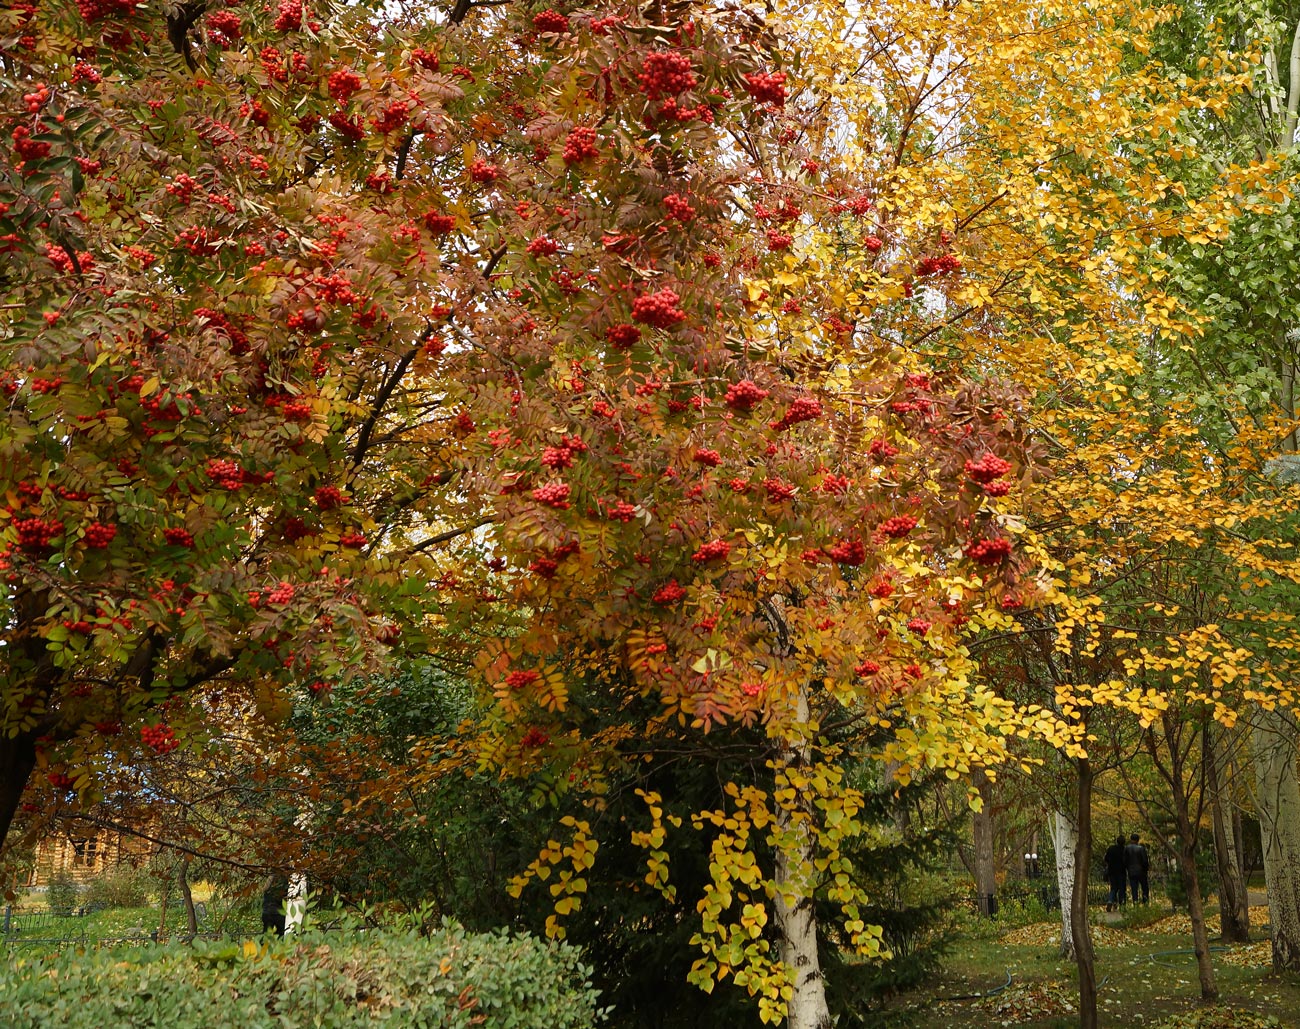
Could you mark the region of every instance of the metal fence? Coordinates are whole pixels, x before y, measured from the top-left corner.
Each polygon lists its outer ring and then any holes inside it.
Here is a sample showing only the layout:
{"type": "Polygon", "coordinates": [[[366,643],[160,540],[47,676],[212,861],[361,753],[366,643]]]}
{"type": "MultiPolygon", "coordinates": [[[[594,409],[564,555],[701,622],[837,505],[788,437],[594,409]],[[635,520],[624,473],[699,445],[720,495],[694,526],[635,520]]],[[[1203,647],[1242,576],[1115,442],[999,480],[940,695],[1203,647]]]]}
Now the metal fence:
{"type": "MultiPolygon", "coordinates": [[[[1009,902],[1021,905],[1036,901],[1047,911],[1059,910],[1061,903],[1059,886],[1055,877],[1009,879],[993,894],[989,895],[973,892],[966,895],[965,903],[973,912],[984,915],[996,915],[999,909],[1009,902]]],[[[1090,881],[1087,888],[1088,906],[1105,905],[1109,902],[1110,890],[1108,883],[1090,881]]],[[[1150,877],[1149,885],[1151,901],[1165,896],[1164,875],[1157,874],[1150,877]]]]}
{"type": "Polygon", "coordinates": [[[89,917],[105,909],[96,905],[77,908],[69,915],[61,916],[41,911],[22,911],[6,905],[0,918],[0,944],[8,951],[18,947],[39,946],[47,948],[135,945],[162,942],[205,940],[243,940],[257,935],[256,931],[242,925],[221,932],[209,927],[207,907],[201,902],[195,905],[195,912],[200,931],[192,935],[186,930],[135,929],[124,931],[120,930],[114,935],[103,935],[89,931],[89,917]]]}

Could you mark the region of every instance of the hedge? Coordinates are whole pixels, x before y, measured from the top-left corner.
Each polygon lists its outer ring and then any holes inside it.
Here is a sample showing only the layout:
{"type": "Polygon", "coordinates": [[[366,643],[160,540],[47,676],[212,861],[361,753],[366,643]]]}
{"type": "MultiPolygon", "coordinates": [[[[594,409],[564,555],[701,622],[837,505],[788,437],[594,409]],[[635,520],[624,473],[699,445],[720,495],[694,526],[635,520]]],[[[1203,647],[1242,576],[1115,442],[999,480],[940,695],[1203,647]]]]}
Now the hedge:
{"type": "Polygon", "coordinates": [[[34,956],[14,950],[0,977],[0,1010],[9,1029],[101,1029],[105,1026],[127,1026],[133,1029],[209,1029],[213,1026],[238,1026],[242,1029],[338,1029],[355,1026],[425,1029],[588,1029],[602,1020],[592,985],[575,949],[524,936],[470,934],[450,924],[426,938],[407,930],[342,931],[232,942],[197,941],[191,946],[156,944],[34,956]]]}

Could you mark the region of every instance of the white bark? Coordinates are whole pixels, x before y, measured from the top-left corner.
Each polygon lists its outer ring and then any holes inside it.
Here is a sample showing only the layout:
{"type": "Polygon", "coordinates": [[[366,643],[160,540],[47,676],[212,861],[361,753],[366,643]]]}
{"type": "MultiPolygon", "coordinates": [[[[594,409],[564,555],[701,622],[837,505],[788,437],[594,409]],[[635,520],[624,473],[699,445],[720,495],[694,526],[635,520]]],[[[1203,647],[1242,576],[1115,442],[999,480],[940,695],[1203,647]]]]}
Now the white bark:
{"type": "Polygon", "coordinates": [[[305,873],[295,872],[290,876],[285,905],[285,934],[301,931],[305,917],[307,900],[307,878],[305,873]]]}
{"type": "Polygon", "coordinates": [[[1297,780],[1296,761],[1297,725],[1295,715],[1282,709],[1267,711],[1255,711],[1251,740],[1258,792],[1257,805],[1260,821],[1272,940],[1272,958],[1275,971],[1300,969],[1300,784],[1297,780]]]}
{"type": "MultiPolygon", "coordinates": [[[[787,1029],[830,1029],[832,1023],[826,998],[824,978],[820,967],[816,920],[809,874],[814,856],[809,824],[782,807],[778,807],[776,822],[782,835],[792,834],[795,842],[792,848],[778,848],[776,857],[774,911],[776,925],[781,935],[780,957],[791,979],[792,995],[788,1005],[787,1029]]],[[[807,765],[810,755],[808,745],[800,743],[786,751],[786,761],[791,766],[807,765]]],[[[806,725],[809,717],[807,693],[801,689],[797,698],[796,725],[806,725]]]]}
{"type": "Polygon", "coordinates": [[[1062,922],[1061,953],[1063,957],[1072,957],[1074,953],[1071,901],[1075,877],[1075,854],[1078,837],[1078,826],[1074,816],[1058,809],[1054,814],[1051,828],[1054,846],[1062,922]]]}

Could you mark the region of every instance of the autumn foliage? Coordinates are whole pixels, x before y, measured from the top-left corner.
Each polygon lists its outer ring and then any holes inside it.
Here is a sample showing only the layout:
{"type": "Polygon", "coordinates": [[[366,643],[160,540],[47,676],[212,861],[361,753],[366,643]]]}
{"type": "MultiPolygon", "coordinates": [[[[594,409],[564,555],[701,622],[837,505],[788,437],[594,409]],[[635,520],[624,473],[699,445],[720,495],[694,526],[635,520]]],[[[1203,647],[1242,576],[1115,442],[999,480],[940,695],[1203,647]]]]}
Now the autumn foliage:
{"type": "MultiPolygon", "coordinates": [[[[488,717],[473,759],[512,774],[553,762],[588,769],[587,788],[598,795],[602,764],[618,758],[607,734],[634,698],[657,698],[656,717],[620,730],[652,738],[664,718],[705,731],[724,723],[765,725],[776,789],[734,784],[745,822],[786,856],[793,873],[748,872],[743,833],[720,850],[700,936],[700,983],[733,973],[778,1017],[787,980],[761,931],[772,895],[814,892],[813,860],[837,867],[860,806],[819,726],[836,712],[877,722],[908,711],[920,761],[947,761],[965,732],[999,753],[994,726],[1012,707],[970,685],[960,637],[970,623],[1033,601],[1040,587],[1014,515],[1042,463],[1029,442],[1024,394],[995,375],[973,382],[899,352],[842,293],[801,270],[799,246],[832,237],[846,262],[880,262],[881,236],[918,254],[877,277],[881,317],[945,303],[966,272],[956,237],[941,223],[887,229],[876,217],[892,187],[829,168],[800,121],[799,80],[782,66],[781,39],[745,10],[644,11],[615,2],[579,10],[456,6],[445,19],[407,17],[369,6],[139,6],[12,4],[0,14],[7,148],[0,197],[4,265],[4,544],[3,814],[8,821],[34,768],[47,772],[26,802],[94,798],[98,777],[123,758],[161,760],[234,717],[280,718],[290,705],[324,702],[331,684],[381,666],[389,648],[464,648],[470,638],[488,717]],[[521,632],[483,632],[504,609],[531,613],[521,632]],[[596,664],[604,685],[574,695],[596,664]]],[[[567,862],[556,915],[574,911],[596,844],[585,821],[570,819],[571,842],[537,863],[567,862]]],[[[877,946],[853,887],[831,889],[855,945],[877,946]]]]}

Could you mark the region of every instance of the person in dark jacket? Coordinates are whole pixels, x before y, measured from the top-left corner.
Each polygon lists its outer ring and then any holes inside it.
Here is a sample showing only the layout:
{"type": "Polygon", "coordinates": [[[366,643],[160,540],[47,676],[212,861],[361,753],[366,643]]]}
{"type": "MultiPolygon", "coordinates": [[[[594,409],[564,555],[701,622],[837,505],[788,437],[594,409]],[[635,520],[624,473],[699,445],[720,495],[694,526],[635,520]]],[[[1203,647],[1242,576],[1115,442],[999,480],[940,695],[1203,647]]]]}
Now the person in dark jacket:
{"type": "Polygon", "coordinates": [[[1138,833],[1132,833],[1128,844],[1124,849],[1124,857],[1130,891],[1133,901],[1137,902],[1139,888],[1141,889],[1142,903],[1149,903],[1149,859],[1147,848],[1141,843],[1138,833]]]}
{"type": "Polygon", "coordinates": [[[1106,911],[1114,911],[1124,904],[1126,899],[1126,868],[1125,855],[1126,847],[1124,838],[1121,834],[1104,854],[1104,873],[1110,889],[1106,911]]]}
{"type": "Polygon", "coordinates": [[[273,875],[267,883],[262,896],[262,924],[264,932],[271,932],[279,936],[284,935],[286,922],[285,904],[288,892],[288,877],[281,875],[273,875]]]}

